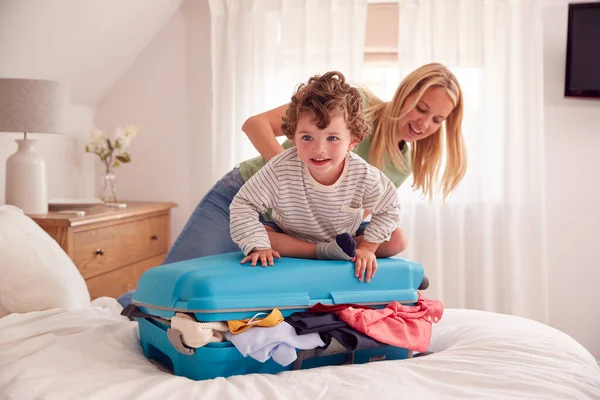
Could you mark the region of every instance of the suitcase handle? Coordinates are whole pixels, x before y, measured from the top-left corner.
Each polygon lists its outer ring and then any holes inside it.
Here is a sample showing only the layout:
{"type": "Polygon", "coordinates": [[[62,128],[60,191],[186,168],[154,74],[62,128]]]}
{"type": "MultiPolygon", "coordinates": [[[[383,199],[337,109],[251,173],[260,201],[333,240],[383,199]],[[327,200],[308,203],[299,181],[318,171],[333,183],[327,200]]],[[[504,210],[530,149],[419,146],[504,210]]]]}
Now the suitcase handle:
{"type": "MultiPolygon", "coordinates": [[[[139,307],[134,304],[129,304],[122,310],[121,315],[125,316],[132,320],[136,318],[150,320],[150,319],[159,321],[164,323],[170,327],[170,321],[147,313],[142,312],[139,307]]],[[[183,343],[181,335],[179,331],[170,328],[166,331],[168,340],[179,353],[186,355],[192,355],[195,353],[195,349],[187,346],[183,343]]]]}
{"type": "Polygon", "coordinates": [[[122,310],[120,315],[128,317],[130,320],[134,320],[135,318],[139,318],[148,320],[150,319],[158,321],[166,325],[170,325],[170,320],[156,316],[146,313],[142,312],[137,305],[133,304],[129,304],[122,310]]]}

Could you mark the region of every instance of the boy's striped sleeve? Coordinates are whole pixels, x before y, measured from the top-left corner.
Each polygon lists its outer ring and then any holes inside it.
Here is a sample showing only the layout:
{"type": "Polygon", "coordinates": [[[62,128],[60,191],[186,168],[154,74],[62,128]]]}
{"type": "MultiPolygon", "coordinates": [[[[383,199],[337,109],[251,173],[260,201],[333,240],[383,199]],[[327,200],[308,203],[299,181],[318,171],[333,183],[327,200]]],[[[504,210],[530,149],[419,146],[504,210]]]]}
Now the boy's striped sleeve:
{"type": "Polygon", "coordinates": [[[238,245],[245,255],[255,250],[272,248],[266,231],[263,225],[259,220],[259,214],[265,213],[269,209],[273,207],[274,202],[277,198],[278,188],[276,184],[276,178],[271,165],[267,164],[245,183],[234,198],[230,206],[230,228],[232,240],[238,245]]]}

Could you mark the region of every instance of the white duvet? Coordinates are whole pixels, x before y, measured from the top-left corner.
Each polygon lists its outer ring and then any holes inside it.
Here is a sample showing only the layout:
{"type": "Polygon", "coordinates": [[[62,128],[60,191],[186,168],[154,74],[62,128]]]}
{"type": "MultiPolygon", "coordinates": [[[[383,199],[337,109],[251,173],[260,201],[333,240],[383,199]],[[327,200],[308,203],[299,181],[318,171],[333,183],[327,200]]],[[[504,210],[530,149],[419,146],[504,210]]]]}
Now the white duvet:
{"type": "Polygon", "coordinates": [[[144,358],[139,345],[137,325],[118,315],[121,309],[114,299],[103,298],[94,301],[89,309],[68,311],[59,309],[25,314],[13,314],[0,319],[0,399],[229,399],[449,399],[453,398],[488,399],[600,399],[600,370],[591,354],[570,337],[556,330],[533,321],[511,316],[476,311],[447,309],[439,325],[435,325],[431,347],[435,354],[403,361],[382,361],[364,365],[329,367],[270,375],[251,375],[197,382],[163,372],[144,358]]]}

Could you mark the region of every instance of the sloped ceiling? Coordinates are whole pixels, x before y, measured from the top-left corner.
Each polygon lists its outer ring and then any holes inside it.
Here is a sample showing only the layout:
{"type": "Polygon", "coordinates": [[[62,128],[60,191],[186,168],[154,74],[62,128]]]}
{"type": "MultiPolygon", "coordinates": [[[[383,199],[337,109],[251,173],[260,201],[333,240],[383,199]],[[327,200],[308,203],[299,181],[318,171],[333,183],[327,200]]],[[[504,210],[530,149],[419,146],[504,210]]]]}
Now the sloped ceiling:
{"type": "Polygon", "coordinates": [[[104,95],[135,60],[138,55],[152,40],[178,9],[183,0],[0,0],[0,77],[50,79],[61,81],[70,85],[72,103],[95,107],[104,95]]]}

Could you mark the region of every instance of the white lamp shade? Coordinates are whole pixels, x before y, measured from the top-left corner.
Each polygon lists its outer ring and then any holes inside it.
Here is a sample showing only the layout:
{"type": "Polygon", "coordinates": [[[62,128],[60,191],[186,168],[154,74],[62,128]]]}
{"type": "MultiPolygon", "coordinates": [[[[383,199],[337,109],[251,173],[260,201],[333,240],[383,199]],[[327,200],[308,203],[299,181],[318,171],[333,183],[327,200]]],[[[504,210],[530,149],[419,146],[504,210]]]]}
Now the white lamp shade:
{"type": "Polygon", "coordinates": [[[66,128],[64,112],[69,102],[69,92],[67,87],[55,81],[32,79],[0,78],[0,132],[37,133],[60,133],[65,132],[66,128]]]}

